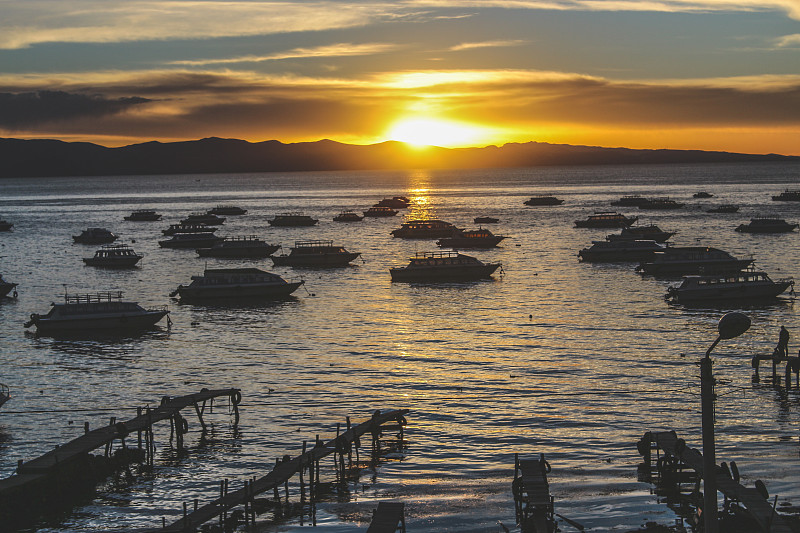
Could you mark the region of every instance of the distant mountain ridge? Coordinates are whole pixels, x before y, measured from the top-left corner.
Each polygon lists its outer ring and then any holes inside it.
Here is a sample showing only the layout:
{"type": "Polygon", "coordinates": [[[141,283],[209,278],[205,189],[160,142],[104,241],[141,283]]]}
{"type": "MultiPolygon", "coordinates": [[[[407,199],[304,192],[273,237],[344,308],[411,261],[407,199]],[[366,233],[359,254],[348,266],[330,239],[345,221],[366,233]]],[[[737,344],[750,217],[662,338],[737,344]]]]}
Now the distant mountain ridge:
{"type": "Polygon", "coordinates": [[[281,172],[295,171],[472,168],[491,168],[568,165],[710,163],[753,162],[800,162],[800,157],[771,154],[749,154],[692,150],[648,150],[552,144],[535,142],[506,144],[502,146],[451,149],[435,147],[420,149],[395,141],[391,141],[370,145],[351,145],[328,140],[287,144],[274,140],[254,143],[233,139],[211,138],[181,142],[162,143],[155,141],[115,148],[110,148],[90,143],[0,138],[0,177],[32,177],[222,173],[281,172]]]}

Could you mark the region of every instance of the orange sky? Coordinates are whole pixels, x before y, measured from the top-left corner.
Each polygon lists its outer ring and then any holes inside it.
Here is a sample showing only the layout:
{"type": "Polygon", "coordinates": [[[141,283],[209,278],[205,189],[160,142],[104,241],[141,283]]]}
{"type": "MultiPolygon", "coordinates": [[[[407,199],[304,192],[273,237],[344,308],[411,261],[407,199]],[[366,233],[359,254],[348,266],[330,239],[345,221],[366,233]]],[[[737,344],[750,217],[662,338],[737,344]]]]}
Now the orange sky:
{"type": "Polygon", "coordinates": [[[532,141],[588,145],[711,150],[800,155],[800,0],[724,2],[720,0],[668,0],[658,3],[602,1],[491,1],[323,2],[79,0],[68,2],[44,1],[34,3],[4,2],[0,38],[0,136],[78,140],[114,146],[138,142],[186,140],[212,136],[251,140],[310,141],[326,138],[352,143],[372,143],[390,139],[452,147],[532,141]]]}

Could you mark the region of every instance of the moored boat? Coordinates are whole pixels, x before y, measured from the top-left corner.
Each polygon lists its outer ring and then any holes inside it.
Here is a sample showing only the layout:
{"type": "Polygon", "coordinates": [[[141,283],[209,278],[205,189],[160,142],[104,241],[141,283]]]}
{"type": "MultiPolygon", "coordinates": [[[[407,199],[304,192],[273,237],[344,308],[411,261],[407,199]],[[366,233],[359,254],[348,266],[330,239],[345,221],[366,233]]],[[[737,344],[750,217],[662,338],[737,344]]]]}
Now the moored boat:
{"type": "Polygon", "coordinates": [[[495,217],[485,216],[474,217],[473,222],[477,224],[492,223],[499,223],[500,219],[495,217]]]}
{"type": "Polygon", "coordinates": [[[0,383],[0,408],[4,404],[11,398],[10,394],[10,390],[8,386],[4,384],[0,383]]]}
{"type": "Polygon", "coordinates": [[[395,216],[398,212],[397,210],[390,207],[382,206],[378,206],[376,205],[371,207],[366,211],[363,212],[364,217],[369,217],[373,218],[378,217],[390,217],[395,216]]]}
{"type": "Polygon", "coordinates": [[[191,214],[184,219],[181,220],[181,224],[189,225],[194,224],[203,224],[211,226],[216,226],[221,225],[225,222],[226,218],[207,212],[209,213],[199,213],[191,214]]]}
{"type": "Polygon", "coordinates": [[[8,282],[4,279],[0,273],[0,297],[4,297],[14,290],[18,285],[17,283],[8,282]]]}
{"type": "Polygon", "coordinates": [[[32,314],[29,321],[25,323],[25,327],[36,326],[38,334],[62,333],[66,334],[87,331],[100,331],[118,333],[148,329],[170,313],[166,307],[147,309],[134,302],[122,301],[122,291],[111,291],[91,294],[64,294],[64,303],[53,303],[47,315],[32,314]]]}
{"type": "Polygon", "coordinates": [[[693,198],[712,198],[714,195],[706,191],[700,191],[693,194],[693,198]]]}
{"type": "Polygon", "coordinates": [[[355,222],[362,221],[364,217],[359,215],[355,212],[351,210],[345,210],[340,213],[334,217],[333,216],[333,221],[342,222],[355,222]]]}
{"type": "Polygon", "coordinates": [[[403,209],[409,207],[410,201],[407,197],[399,196],[395,196],[391,198],[384,198],[373,206],[376,207],[387,207],[397,209],[403,209]]]}
{"type": "Polygon", "coordinates": [[[790,189],[786,189],[786,190],[778,195],[771,196],[773,201],[800,201],[800,189],[794,190],[790,189]]]}
{"type": "Polygon", "coordinates": [[[708,213],[735,213],[739,211],[739,206],[734,204],[723,204],[707,210],[708,213]]]}
{"type": "Polygon", "coordinates": [[[189,248],[193,249],[210,247],[224,239],[211,233],[175,233],[170,239],[158,241],[159,245],[164,248],[189,248]]]}
{"type": "Polygon", "coordinates": [[[75,243],[86,244],[98,244],[109,243],[117,240],[118,236],[105,228],[88,228],[82,231],[81,235],[71,237],[75,243]]]}
{"type": "Polygon", "coordinates": [[[713,247],[669,247],[662,251],[654,253],[652,261],[644,262],[637,266],[636,270],[647,274],[662,275],[677,275],[707,273],[734,272],[742,270],[752,263],[754,259],[738,259],[727,252],[713,247]]]}
{"type": "Polygon", "coordinates": [[[625,207],[638,207],[642,204],[648,202],[647,198],[643,197],[639,195],[626,195],[611,203],[612,206],[625,207]]]}
{"type": "Polygon", "coordinates": [[[209,226],[205,224],[171,224],[168,229],[162,230],[162,235],[169,236],[182,233],[214,233],[219,229],[213,226],[209,226]]]}
{"type": "Polygon", "coordinates": [[[205,269],[203,276],[192,276],[192,281],[188,286],[180,285],[170,296],[180,296],[181,300],[192,301],[202,301],[220,299],[250,300],[255,299],[261,300],[278,299],[287,297],[305,282],[301,281],[295,282],[288,282],[278,275],[255,268],[235,268],[231,269],[205,269]]]}
{"type": "Polygon", "coordinates": [[[87,265],[92,266],[116,268],[132,267],[136,265],[144,256],[135,252],[130,246],[122,244],[123,245],[107,245],[96,251],[93,257],[87,258],[83,258],[83,262],[87,265]]]}
{"type": "Polygon", "coordinates": [[[431,239],[448,237],[452,235],[454,231],[459,231],[459,228],[450,223],[436,219],[430,219],[426,220],[410,220],[402,223],[400,228],[390,231],[394,237],[412,239],[431,239]]]}
{"type": "Polygon", "coordinates": [[[343,246],[334,245],[332,241],[318,240],[302,241],[295,242],[295,246],[290,248],[290,253],[271,257],[274,266],[311,267],[337,267],[346,266],[358,257],[360,253],[347,251],[343,246]]]}
{"type": "Polygon", "coordinates": [[[238,237],[226,237],[210,246],[196,249],[196,253],[202,257],[231,258],[264,258],[269,256],[279,249],[279,245],[269,244],[255,236],[240,236],[238,237]]]}
{"type": "Polygon", "coordinates": [[[532,197],[528,200],[524,202],[524,205],[533,206],[550,206],[559,205],[563,204],[564,200],[563,200],[551,195],[540,194],[532,197]]]}
{"type": "Polygon", "coordinates": [[[247,213],[246,209],[237,206],[227,205],[219,205],[207,211],[210,214],[217,215],[236,216],[243,215],[247,213]]]}
{"type": "Polygon", "coordinates": [[[129,221],[157,221],[161,219],[162,215],[157,213],[154,210],[141,209],[133,211],[130,215],[124,217],[124,220],[129,221]]]}
{"type": "Polygon", "coordinates": [[[746,270],[738,272],[720,275],[703,275],[685,276],[679,286],[669,287],[665,298],[676,303],[689,303],[720,300],[736,300],[749,301],[761,299],[774,298],[791,288],[793,293],[794,281],[790,278],[773,281],[766,273],[753,270],[746,270]]]}
{"type": "Polygon", "coordinates": [[[754,218],[747,224],[741,224],[735,229],[737,232],[754,233],[786,233],[791,232],[798,227],[798,224],[787,223],[784,219],[760,217],[758,218],[754,218]]]}
{"type": "Polygon", "coordinates": [[[597,212],[588,216],[587,220],[575,220],[575,226],[582,228],[611,228],[616,227],[618,228],[631,226],[639,217],[626,217],[625,215],[615,212],[597,212]]]}
{"type": "Polygon", "coordinates": [[[473,257],[455,252],[420,252],[412,256],[407,266],[391,268],[390,273],[392,281],[409,282],[436,282],[471,281],[488,278],[500,267],[500,263],[484,263],[473,257]]]}
{"type": "Polygon", "coordinates": [[[657,197],[653,198],[649,198],[638,205],[638,209],[663,210],[675,210],[684,207],[685,204],[678,202],[667,197],[657,197]]]}
{"type": "Polygon", "coordinates": [[[306,226],[311,226],[317,224],[318,220],[298,212],[286,213],[276,214],[272,219],[268,219],[268,223],[272,226],[281,227],[306,226]]]}
{"type": "Polygon", "coordinates": [[[0,218],[0,231],[9,231],[13,227],[13,223],[12,223],[0,218]]]}
{"type": "Polygon", "coordinates": [[[644,261],[652,259],[654,252],[662,251],[666,248],[653,240],[625,240],[607,241],[593,241],[592,246],[579,251],[578,255],[581,260],[587,262],[625,262],[644,261]]]}
{"type": "Polygon", "coordinates": [[[676,234],[673,232],[667,232],[662,230],[656,225],[648,225],[646,226],[634,226],[622,228],[620,234],[612,234],[607,236],[606,240],[611,241],[628,240],[626,241],[641,240],[652,240],[662,244],[676,234]]]}
{"type": "Polygon", "coordinates": [[[507,236],[496,235],[487,229],[480,228],[471,230],[454,230],[452,235],[441,239],[436,243],[438,247],[459,248],[491,248],[496,246],[507,236]]]}

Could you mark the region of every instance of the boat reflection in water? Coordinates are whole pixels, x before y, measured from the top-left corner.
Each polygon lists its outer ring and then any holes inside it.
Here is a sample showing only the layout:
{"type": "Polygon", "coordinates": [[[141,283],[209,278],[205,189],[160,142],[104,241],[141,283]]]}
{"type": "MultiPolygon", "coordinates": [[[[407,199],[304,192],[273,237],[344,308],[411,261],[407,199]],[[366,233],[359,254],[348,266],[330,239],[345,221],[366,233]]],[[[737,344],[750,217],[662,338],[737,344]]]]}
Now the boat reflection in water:
{"type": "Polygon", "coordinates": [[[255,268],[233,268],[231,269],[205,269],[203,276],[193,276],[190,284],[186,286],[180,285],[169,296],[180,296],[182,301],[204,301],[217,299],[246,300],[262,299],[266,300],[284,298],[290,296],[304,281],[288,282],[278,275],[255,268]]]}

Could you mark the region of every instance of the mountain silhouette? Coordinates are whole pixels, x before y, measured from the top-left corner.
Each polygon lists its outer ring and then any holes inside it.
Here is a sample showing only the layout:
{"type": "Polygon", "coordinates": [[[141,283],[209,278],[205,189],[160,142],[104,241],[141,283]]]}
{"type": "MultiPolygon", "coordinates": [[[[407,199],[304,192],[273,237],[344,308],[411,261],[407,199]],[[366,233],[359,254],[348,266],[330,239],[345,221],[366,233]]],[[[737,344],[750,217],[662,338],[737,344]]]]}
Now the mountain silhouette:
{"type": "Polygon", "coordinates": [[[774,154],[752,154],[691,150],[646,150],[527,142],[483,147],[450,149],[437,147],[418,148],[400,142],[390,141],[369,145],[351,145],[328,140],[297,143],[284,143],[274,140],[254,143],[235,139],[210,138],[181,142],[162,143],[157,141],[112,148],[90,143],[0,138],[0,177],[20,177],[231,173],[346,170],[494,168],[566,165],[709,163],[754,162],[800,162],[800,157],[774,154]]]}

